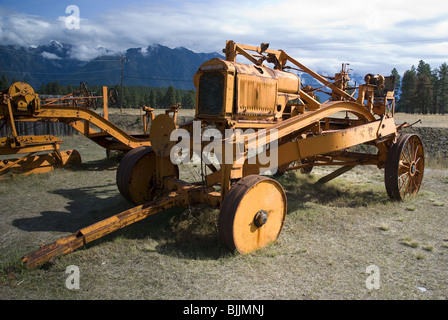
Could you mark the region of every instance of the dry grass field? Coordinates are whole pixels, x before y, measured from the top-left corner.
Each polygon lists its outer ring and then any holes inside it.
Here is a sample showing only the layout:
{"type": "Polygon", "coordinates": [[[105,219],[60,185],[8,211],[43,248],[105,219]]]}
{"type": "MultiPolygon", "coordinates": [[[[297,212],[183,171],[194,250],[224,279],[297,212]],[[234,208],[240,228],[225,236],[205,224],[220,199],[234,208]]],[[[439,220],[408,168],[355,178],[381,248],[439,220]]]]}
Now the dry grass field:
{"type": "Polygon", "coordinates": [[[411,124],[421,120],[421,123],[414,124],[417,127],[441,128],[448,128],[448,115],[442,115],[438,114],[434,115],[409,114],[401,113],[397,113],[395,116],[396,122],[399,123],[407,122],[411,124]]]}
{"type": "MultiPolygon", "coordinates": [[[[82,136],[64,137],[63,149],[78,149],[83,159],[83,164],[73,169],[59,169],[43,174],[16,177],[0,181],[0,299],[142,299],[159,300],[196,299],[239,300],[368,299],[443,300],[448,298],[448,223],[447,215],[448,170],[442,166],[427,167],[420,194],[401,202],[393,202],[388,199],[384,186],[383,171],[371,167],[357,168],[324,185],[314,184],[318,179],[335,168],[315,168],[309,176],[290,172],[276,178],[284,187],[288,200],[288,211],[285,226],[277,242],[252,254],[243,256],[229,251],[220,243],[217,231],[218,211],[202,206],[187,209],[176,208],[155,215],[94,242],[68,255],[55,259],[51,266],[31,271],[24,270],[20,262],[20,257],[37,249],[42,242],[49,243],[88,225],[132,207],[119,193],[114,181],[119,159],[107,159],[104,150],[82,136]],[[79,266],[80,288],[72,291],[66,287],[66,268],[71,265],[79,266]],[[379,288],[368,288],[368,266],[377,266],[379,288]]],[[[181,178],[193,175],[197,167],[191,166],[181,171],[181,178]]],[[[446,126],[446,116],[439,125],[446,126]]]]}
{"type": "MultiPolygon", "coordinates": [[[[420,114],[416,114],[396,113],[395,115],[396,123],[400,124],[406,122],[411,124],[421,120],[421,122],[414,125],[417,127],[444,128],[448,128],[448,114],[444,115],[438,114],[433,115],[433,114],[424,115],[420,114]]],[[[119,108],[114,108],[109,110],[109,114],[117,115],[119,114],[140,116],[140,109],[123,109],[121,113],[119,108]]],[[[179,117],[194,117],[194,109],[179,109],[179,117]]],[[[154,112],[156,115],[164,112],[164,110],[156,109],[154,112]]],[[[99,108],[98,111],[100,113],[102,112],[99,108]]]]}

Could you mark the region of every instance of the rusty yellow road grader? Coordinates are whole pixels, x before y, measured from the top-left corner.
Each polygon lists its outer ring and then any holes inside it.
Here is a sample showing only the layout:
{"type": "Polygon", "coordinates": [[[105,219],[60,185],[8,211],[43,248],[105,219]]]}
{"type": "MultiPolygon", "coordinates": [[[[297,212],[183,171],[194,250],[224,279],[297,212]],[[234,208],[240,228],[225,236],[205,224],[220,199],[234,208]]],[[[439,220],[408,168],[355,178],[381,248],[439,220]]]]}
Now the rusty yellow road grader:
{"type": "MultiPolygon", "coordinates": [[[[5,137],[0,137],[0,156],[13,155],[21,155],[17,158],[0,160],[0,175],[11,171],[25,174],[47,172],[57,167],[66,167],[79,164],[81,160],[80,154],[75,150],[60,151],[62,140],[52,135],[25,135],[16,128],[16,123],[23,122],[29,122],[36,123],[36,126],[48,122],[58,122],[70,126],[99,145],[105,148],[107,153],[114,150],[127,151],[140,146],[150,146],[150,141],[146,132],[139,134],[125,132],[108,120],[108,104],[115,105],[119,99],[115,88],[103,87],[102,95],[96,95],[90,91],[85,83],[81,81],[79,90],[62,97],[54,98],[40,98],[29,84],[22,82],[16,82],[8,89],[0,93],[0,129],[7,126],[9,134],[5,137]],[[99,104],[98,100],[102,100],[103,116],[95,111],[99,104]]],[[[144,119],[151,115],[153,109],[147,109],[144,119]]]]}
{"type": "Polygon", "coordinates": [[[335,171],[320,180],[328,181],[358,165],[373,165],[384,170],[385,187],[390,199],[401,200],[418,192],[422,181],[424,168],[424,152],[422,143],[418,135],[398,133],[407,124],[397,125],[394,120],[394,77],[370,74],[366,75],[364,84],[354,87],[349,84],[349,75],[345,65],[334,77],[321,76],[281,50],[271,50],[265,42],[258,47],[227,41],[225,49],[225,59],[216,58],[202,64],[192,79],[197,90],[195,119],[179,127],[166,113],[155,117],[151,124],[149,136],[152,145],[132,148],[120,162],[116,175],[118,189],[125,198],[137,206],[75,232],[24,257],[22,262],[29,267],[35,267],[58,255],[65,254],[118,229],[174,206],[190,206],[201,202],[220,209],[218,228],[219,237],[228,248],[245,254],[264,247],[278,238],[285,223],[287,208],[286,195],[281,185],[269,175],[292,170],[310,171],[315,166],[341,166],[335,171]],[[189,182],[179,179],[181,164],[190,161],[195,154],[201,161],[201,177],[199,181],[189,182]],[[308,74],[321,83],[320,87],[303,86],[295,70],[308,74]],[[328,100],[322,103],[316,98],[316,91],[327,87],[328,100]],[[375,147],[376,152],[358,152],[352,146],[367,145],[375,147]],[[246,58],[250,63],[237,62],[238,56],[246,58]]]}

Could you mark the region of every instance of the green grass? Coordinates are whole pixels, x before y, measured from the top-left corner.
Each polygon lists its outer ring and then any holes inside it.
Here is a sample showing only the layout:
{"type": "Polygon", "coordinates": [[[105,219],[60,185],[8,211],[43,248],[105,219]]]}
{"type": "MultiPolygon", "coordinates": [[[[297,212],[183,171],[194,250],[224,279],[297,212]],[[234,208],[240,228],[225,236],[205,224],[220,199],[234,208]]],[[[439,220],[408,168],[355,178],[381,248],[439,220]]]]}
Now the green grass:
{"type": "Polygon", "coordinates": [[[288,198],[288,211],[284,228],[277,242],[249,255],[242,256],[227,249],[220,241],[217,230],[218,210],[202,205],[185,208],[174,208],[143,220],[93,242],[69,255],[60,257],[45,268],[31,271],[25,270],[19,261],[22,255],[37,249],[42,242],[51,242],[80,228],[132,207],[119,194],[114,182],[117,163],[106,160],[102,149],[85,146],[86,160],[80,170],[57,170],[47,174],[16,178],[8,182],[0,182],[0,189],[9,196],[2,199],[0,231],[3,235],[0,250],[0,298],[11,299],[247,299],[402,299],[421,299],[418,293],[413,294],[416,282],[424,282],[432,287],[427,296],[434,299],[448,298],[443,280],[447,278],[446,255],[437,254],[446,252],[447,244],[443,233],[448,227],[445,215],[436,203],[444,203],[447,185],[438,172],[425,174],[424,184],[418,197],[399,202],[389,201],[380,176],[381,171],[374,168],[356,168],[326,184],[316,184],[319,178],[331,172],[333,168],[314,168],[310,175],[290,172],[276,178],[282,185],[288,198]],[[379,265],[383,279],[381,290],[368,292],[365,288],[365,268],[372,264],[379,265]],[[81,274],[81,289],[74,291],[65,288],[66,269],[70,264],[79,266],[81,274]],[[427,272],[421,273],[421,264],[427,264],[427,272]],[[397,287],[386,283],[401,283],[397,287]]]}
{"type": "Polygon", "coordinates": [[[422,253],[419,252],[415,254],[415,258],[418,260],[421,260],[426,259],[426,255],[425,255],[422,253]]]}
{"type": "Polygon", "coordinates": [[[417,248],[419,246],[419,242],[409,237],[405,237],[407,238],[402,239],[402,241],[401,243],[409,247],[413,248],[417,248]]]}

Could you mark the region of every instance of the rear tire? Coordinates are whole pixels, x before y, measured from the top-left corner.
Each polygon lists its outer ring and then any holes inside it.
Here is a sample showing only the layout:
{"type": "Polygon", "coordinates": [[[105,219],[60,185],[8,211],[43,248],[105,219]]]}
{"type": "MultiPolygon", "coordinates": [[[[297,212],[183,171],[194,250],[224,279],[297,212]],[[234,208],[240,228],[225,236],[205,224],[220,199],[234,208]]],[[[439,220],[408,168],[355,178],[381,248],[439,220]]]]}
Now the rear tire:
{"type": "Polygon", "coordinates": [[[117,169],[116,180],[119,191],[128,201],[139,205],[151,200],[153,197],[155,187],[154,182],[156,171],[156,156],[151,147],[144,147],[146,146],[133,149],[126,154],[121,161],[117,169]]]}
{"type": "Polygon", "coordinates": [[[420,188],[424,172],[424,153],[423,144],[419,136],[414,134],[402,134],[397,138],[397,142],[392,145],[388,152],[385,169],[385,186],[389,197],[394,200],[403,200],[409,196],[416,195],[420,188]]]}

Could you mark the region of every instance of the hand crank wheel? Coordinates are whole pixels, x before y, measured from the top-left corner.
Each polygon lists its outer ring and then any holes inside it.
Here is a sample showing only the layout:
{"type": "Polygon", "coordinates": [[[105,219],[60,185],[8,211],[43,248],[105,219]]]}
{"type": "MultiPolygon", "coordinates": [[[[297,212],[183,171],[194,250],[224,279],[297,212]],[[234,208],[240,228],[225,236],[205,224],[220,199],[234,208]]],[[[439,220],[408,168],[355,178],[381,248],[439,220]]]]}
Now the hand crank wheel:
{"type": "Polygon", "coordinates": [[[385,169],[385,182],[386,190],[390,198],[394,200],[403,200],[405,197],[417,194],[420,188],[423,177],[424,169],[424,151],[422,142],[418,135],[412,134],[401,134],[398,138],[396,143],[392,145],[388,152],[385,169]]]}
{"type": "Polygon", "coordinates": [[[219,235],[224,244],[231,250],[236,250],[243,254],[251,252],[264,247],[277,239],[283,227],[286,216],[287,204],[286,195],[281,185],[276,181],[265,176],[251,175],[239,180],[229,191],[224,200],[219,217],[218,225],[219,235]]]}
{"type": "Polygon", "coordinates": [[[116,89],[112,87],[113,88],[109,88],[108,93],[108,100],[111,106],[114,106],[118,104],[118,94],[116,89]]]}

